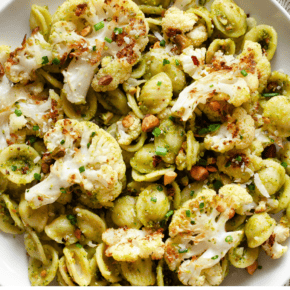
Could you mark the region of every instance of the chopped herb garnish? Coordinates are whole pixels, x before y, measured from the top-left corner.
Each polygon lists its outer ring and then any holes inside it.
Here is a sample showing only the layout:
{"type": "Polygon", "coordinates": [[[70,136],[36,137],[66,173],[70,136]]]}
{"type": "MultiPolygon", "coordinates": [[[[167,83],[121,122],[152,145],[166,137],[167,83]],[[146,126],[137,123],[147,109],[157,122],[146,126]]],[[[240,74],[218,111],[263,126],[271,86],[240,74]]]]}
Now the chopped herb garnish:
{"type": "Polygon", "coordinates": [[[36,142],[36,137],[32,136],[28,138],[30,139],[29,140],[30,144],[34,144],[32,143],[36,142]]]}
{"type": "Polygon", "coordinates": [[[241,74],[246,77],[248,74],[245,70],[241,70],[241,74]]]}
{"type": "Polygon", "coordinates": [[[152,133],[155,137],[158,137],[161,133],[161,129],[157,127],[155,128],[154,129],[152,133]]]}
{"type": "Polygon", "coordinates": [[[166,43],[165,40],[161,40],[160,42],[160,46],[165,47],[166,43]]]}
{"type": "Polygon", "coordinates": [[[221,125],[219,124],[211,124],[208,128],[210,132],[213,132],[219,129],[221,125]]]}
{"type": "Polygon", "coordinates": [[[62,146],[65,142],[65,140],[61,140],[60,143],[62,146]]]}
{"type": "Polygon", "coordinates": [[[156,149],[156,155],[160,156],[164,156],[167,154],[168,150],[165,148],[158,146],[156,149]]]}
{"type": "Polygon", "coordinates": [[[168,218],[172,215],[173,215],[174,211],[172,210],[170,210],[170,211],[166,213],[165,217],[168,218]]]}
{"type": "Polygon", "coordinates": [[[174,117],[173,116],[169,116],[169,120],[174,121],[174,117]]]}
{"type": "Polygon", "coordinates": [[[228,161],[225,166],[226,168],[231,166],[231,161],[228,161]]]}
{"type": "Polygon", "coordinates": [[[104,28],[105,25],[103,21],[100,22],[94,25],[95,31],[97,31],[103,28],[104,28]]]}
{"type": "Polygon", "coordinates": [[[196,191],[191,190],[190,195],[191,196],[193,196],[195,192],[196,191]]]}
{"type": "Polygon", "coordinates": [[[214,260],[218,259],[219,256],[217,255],[214,256],[210,259],[214,260]]]}
{"type": "Polygon", "coordinates": [[[210,89],[211,88],[215,85],[211,84],[213,85],[210,85],[210,89]]]}
{"type": "Polygon", "coordinates": [[[92,132],[91,136],[89,137],[94,137],[96,134],[96,132],[92,132]]]}
{"type": "Polygon", "coordinates": [[[184,250],[179,249],[178,252],[179,253],[187,253],[188,251],[188,249],[182,249],[184,250]]]}
{"type": "Polygon", "coordinates": [[[286,162],[282,162],[281,165],[282,166],[285,168],[287,168],[288,164],[286,162]]]}
{"type": "Polygon", "coordinates": [[[175,63],[178,67],[180,64],[178,59],[175,59],[175,63]]]}
{"type": "Polygon", "coordinates": [[[53,64],[58,65],[60,64],[60,60],[58,58],[54,58],[52,61],[53,64]]]}
{"type": "Polygon", "coordinates": [[[190,210],[186,210],[186,216],[189,217],[191,216],[191,214],[190,210]]]}
{"type": "Polygon", "coordinates": [[[11,169],[12,171],[16,171],[17,170],[17,166],[13,165],[12,164],[11,169]]]}
{"type": "Polygon", "coordinates": [[[163,191],[163,187],[160,185],[158,185],[157,188],[158,191],[163,191]]]}
{"type": "Polygon", "coordinates": [[[33,126],[33,131],[38,131],[39,130],[39,126],[38,125],[34,125],[36,126],[33,126]]]}
{"type": "Polygon", "coordinates": [[[260,265],[259,264],[257,268],[259,269],[262,269],[262,266],[260,265]]]}
{"type": "Polygon", "coordinates": [[[67,191],[63,188],[60,188],[61,193],[65,194],[66,192],[67,191]]]}
{"type": "Polygon", "coordinates": [[[112,43],[113,41],[113,40],[107,37],[105,37],[105,41],[109,43],[112,43]]]}
{"type": "Polygon", "coordinates": [[[201,209],[204,208],[204,202],[201,202],[199,205],[200,210],[201,209]]]}
{"type": "Polygon", "coordinates": [[[123,28],[115,28],[114,31],[115,34],[122,34],[123,30],[123,28]]]}
{"type": "MultiPolygon", "coordinates": [[[[275,141],[275,140],[270,138],[270,140],[273,144],[275,141]]],[[[288,141],[289,141],[289,140],[288,139],[288,141]]]]}
{"type": "Polygon", "coordinates": [[[77,246],[75,247],[82,248],[82,245],[78,243],[74,244],[77,246]]]}
{"type": "Polygon", "coordinates": [[[89,148],[91,144],[92,143],[87,143],[87,148],[89,148]]]}
{"type": "Polygon", "coordinates": [[[34,174],[34,179],[40,181],[41,179],[41,175],[37,173],[34,174]]]}
{"type": "Polygon", "coordinates": [[[229,243],[233,242],[233,237],[230,235],[226,237],[225,240],[228,244],[229,243]]]}
{"type": "Polygon", "coordinates": [[[217,180],[213,185],[215,190],[219,190],[223,185],[221,181],[219,180],[217,180]]]}
{"type": "Polygon", "coordinates": [[[85,167],[83,166],[79,168],[79,172],[82,173],[85,171],[85,167]]]}
{"type": "Polygon", "coordinates": [[[244,139],[243,138],[242,134],[241,136],[240,134],[240,140],[244,139]]]}
{"type": "Polygon", "coordinates": [[[157,84],[157,86],[161,86],[162,82],[160,81],[158,81],[157,84]]]}
{"type": "Polygon", "coordinates": [[[253,184],[248,185],[249,190],[255,190],[255,184],[251,183],[253,184]]]}
{"type": "Polygon", "coordinates": [[[42,65],[45,65],[49,63],[49,60],[47,56],[43,56],[45,57],[42,57],[42,65]]]}
{"type": "Polygon", "coordinates": [[[93,51],[96,51],[96,46],[94,46],[92,47],[93,51]]]}
{"type": "Polygon", "coordinates": [[[266,93],[262,94],[262,96],[267,98],[270,97],[278,96],[280,94],[278,93],[266,93]]]}
{"type": "Polygon", "coordinates": [[[151,201],[155,203],[157,202],[157,198],[155,197],[151,197],[151,201]]]}
{"type": "Polygon", "coordinates": [[[170,64],[170,61],[166,59],[163,59],[163,66],[168,65],[166,64],[170,64]]]}
{"type": "Polygon", "coordinates": [[[70,222],[72,225],[75,225],[77,222],[76,216],[75,216],[71,214],[67,215],[66,217],[70,222]]]}
{"type": "Polygon", "coordinates": [[[242,160],[242,157],[241,156],[238,156],[234,158],[239,162],[243,161],[242,160]]]}
{"type": "Polygon", "coordinates": [[[20,117],[22,115],[22,111],[18,109],[15,109],[14,114],[15,112],[16,116],[20,117]]]}
{"type": "Polygon", "coordinates": [[[192,220],[190,223],[193,225],[195,224],[195,221],[192,220]]]}

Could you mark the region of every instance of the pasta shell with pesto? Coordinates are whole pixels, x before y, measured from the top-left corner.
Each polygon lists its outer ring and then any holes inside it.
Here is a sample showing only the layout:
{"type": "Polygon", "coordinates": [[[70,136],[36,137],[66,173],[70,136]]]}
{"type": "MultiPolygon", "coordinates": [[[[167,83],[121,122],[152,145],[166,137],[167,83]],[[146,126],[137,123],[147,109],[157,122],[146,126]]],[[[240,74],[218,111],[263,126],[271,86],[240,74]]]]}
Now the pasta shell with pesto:
{"type": "Polygon", "coordinates": [[[35,178],[35,174],[39,175],[41,170],[40,163],[40,157],[37,151],[31,147],[27,145],[23,144],[14,144],[4,149],[0,154],[0,172],[7,177],[8,180],[14,183],[19,184],[26,184],[32,182],[35,178]]]}
{"type": "Polygon", "coordinates": [[[169,104],[172,98],[173,92],[172,82],[165,72],[161,72],[150,79],[146,82],[141,91],[139,99],[139,104],[141,111],[145,114],[156,114],[160,112],[166,108],[169,104]]]}

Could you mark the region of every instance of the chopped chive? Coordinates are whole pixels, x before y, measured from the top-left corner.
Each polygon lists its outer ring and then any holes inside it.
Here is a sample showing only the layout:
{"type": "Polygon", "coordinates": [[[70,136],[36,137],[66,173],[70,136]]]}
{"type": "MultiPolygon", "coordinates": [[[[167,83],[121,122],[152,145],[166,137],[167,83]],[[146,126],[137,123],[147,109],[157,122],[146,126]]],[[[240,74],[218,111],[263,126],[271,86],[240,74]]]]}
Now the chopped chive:
{"type": "Polygon", "coordinates": [[[87,143],[87,148],[89,148],[91,144],[92,143],[87,143]]]}
{"type": "Polygon", "coordinates": [[[65,140],[61,140],[60,143],[62,146],[65,142],[65,140]]]}
{"type": "Polygon", "coordinates": [[[179,248],[178,253],[187,253],[188,251],[188,249],[180,250],[179,248]]]}
{"type": "Polygon", "coordinates": [[[163,187],[160,185],[158,185],[157,188],[158,191],[163,191],[163,187]]]}
{"type": "Polygon", "coordinates": [[[79,169],[79,172],[82,173],[85,171],[85,167],[83,166],[82,165],[79,169]]]}
{"type": "Polygon", "coordinates": [[[195,221],[192,220],[190,223],[193,225],[195,224],[195,221]]]}
{"type": "Polygon", "coordinates": [[[166,64],[170,64],[170,61],[166,59],[163,59],[163,66],[168,65],[166,64]]]}
{"type": "Polygon", "coordinates": [[[47,56],[43,56],[45,57],[42,57],[42,65],[45,65],[49,63],[49,60],[47,56]]]}
{"type": "Polygon", "coordinates": [[[241,70],[241,74],[246,77],[248,74],[245,70],[241,70]]]}
{"type": "Polygon", "coordinates": [[[167,154],[168,150],[165,148],[158,146],[156,149],[156,155],[160,156],[164,156],[167,154]]]}
{"type": "Polygon", "coordinates": [[[75,216],[71,214],[67,215],[66,217],[70,222],[72,225],[75,225],[77,222],[76,216],[75,216]]]}
{"type": "Polygon", "coordinates": [[[240,140],[244,139],[243,138],[242,134],[241,136],[240,134],[240,140]]]}
{"type": "Polygon", "coordinates": [[[261,95],[264,97],[272,97],[277,96],[280,94],[278,93],[265,93],[261,95]]]}
{"type": "Polygon", "coordinates": [[[30,144],[34,144],[32,143],[36,142],[36,137],[32,136],[28,138],[30,139],[29,140],[30,144]]]}
{"type": "Polygon", "coordinates": [[[91,136],[89,137],[94,137],[96,134],[96,132],[92,132],[91,136]]]}
{"type": "Polygon", "coordinates": [[[38,131],[39,130],[39,126],[38,125],[34,125],[36,126],[33,126],[33,131],[38,131]]]}
{"type": "Polygon", "coordinates": [[[282,166],[286,169],[288,165],[286,162],[282,162],[281,165],[282,166]]]}
{"type": "Polygon", "coordinates": [[[53,64],[58,65],[60,64],[60,60],[58,58],[54,58],[52,61],[53,64]]]}
{"type": "Polygon", "coordinates": [[[161,133],[161,129],[157,127],[155,128],[154,129],[152,133],[155,137],[158,137],[161,133]]]}
{"type": "Polygon", "coordinates": [[[203,202],[199,204],[199,208],[201,209],[204,208],[204,202],[203,202]]]}
{"type": "Polygon", "coordinates": [[[115,28],[114,31],[115,34],[122,34],[123,30],[123,28],[115,28]]]}
{"type": "Polygon", "coordinates": [[[192,190],[190,193],[190,196],[193,196],[195,192],[195,191],[192,190]]]}
{"type": "Polygon", "coordinates": [[[215,85],[211,84],[213,85],[210,85],[210,89],[211,88],[215,85]]]}
{"type": "Polygon", "coordinates": [[[155,197],[151,197],[151,201],[155,203],[157,202],[157,198],[155,197]]]}
{"type": "Polygon", "coordinates": [[[100,22],[94,25],[95,32],[96,31],[97,31],[103,28],[104,28],[105,25],[103,21],[100,22]]]}
{"type": "Polygon", "coordinates": [[[67,191],[63,188],[60,188],[61,193],[65,194],[66,192],[67,191]]]}
{"type": "Polygon", "coordinates": [[[109,43],[112,43],[114,41],[112,39],[105,37],[105,41],[109,43]]]}
{"type": "Polygon", "coordinates": [[[213,185],[215,189],[215,190],[219,190],[223,185],[221,181],[219,180],[217,180],[213,185]]]}
{"type": "Polygon", "coordinates": [[[217,255],[214,256],[210,259],[214,260],[218,259],[219,256],[217,255]]]}
{"type": "Polygon", "coordinates": [[[96,46],[94,46],[92,47],[93,51],[96,51],[96,46]]]}
{"type": "Polygon", "coordinates": [[[165,217],[168,218],[172,215],[173,215],[174,211],[172,210],[170,210],[170,211],[166,213],[165,217]]]}
{"type": "Polygon", "coordinates": [[[239,162],[243,161],[242,160],[242,157],[241,156],[238,156],[234,158],[239,162]]]}
{"type": "Polygon", "coordinates": [[[17,170],[17,166],[13,165],[12,164],[11,169],[12,171],[16,171],[17,170]]]}
{"type": "Polygon", "coordinates": [[[158,81],[157,84],[157,86],[161,86],[162,82],[160,81],[158,81]]]}
{"type": "Polygon", "coordinates": [[[221,125],[219,124],[211,124],[211,126],[210,124],[208,128],[209,132],[213,132],[219,129],[221,125]]]}
{"type": "Polygon", "coordinates": [[[226,168],[231,166],[231,161],[228,161],[225,166],[226,168]]]}
{"type": "Polygon", "coordinates": [[[253,184],[248,185],[249,190],[255,190],[255,184],[251,183],[253,184]]]}
{"type": "Polygon", "coordinates": [[[175,63],[178,67],[180,64],[178,59],[175,59],[175,63]]]}
{"type": "Polygon", "coordinates": [[[34,174],[34,179],[40,181],[41,179],[41,175],[37,173],[34,174]]]}
{"type": "Polygon", "coordinates": [[[225,240],[228,244],[229,243],[233,242],[233,237],[230,235],[226,237],[225,240]]]}
{"type": "Polygon", "coordinates": [[[189,217],[191,216],[191,214],[190,210],[186,210],[186,216],[189,217]]]}
{"type": "Polygon", "coordinates": [[[78,243],[74,244],[77,246],[75,247],[82,248],[82,245],[78,243]]]}
{"type": "Polygon", "coordinates": [[[166,42],[164,41],[166,40],[161,40],[160,42],[160,46],[165,47],[166,42]]]}
{"type": "Polygon", "coordinates": [[[22,115],[22,111],[18,109],[15,109],[14,114],[15,112],[16,116],[20,117],[22,115]]]}

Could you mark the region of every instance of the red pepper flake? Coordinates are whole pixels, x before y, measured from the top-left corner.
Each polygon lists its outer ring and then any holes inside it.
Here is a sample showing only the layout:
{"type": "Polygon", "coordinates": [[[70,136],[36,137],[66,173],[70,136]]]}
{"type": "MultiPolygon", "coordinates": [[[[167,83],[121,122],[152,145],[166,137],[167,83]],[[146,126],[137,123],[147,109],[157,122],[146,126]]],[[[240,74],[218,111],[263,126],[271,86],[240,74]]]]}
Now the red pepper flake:
{"type": "Polygon", "coordinates": [[[193,60],[194,65],[199,66],[200,63],[196,56],[191,56],[192,62],[193,60]]]}

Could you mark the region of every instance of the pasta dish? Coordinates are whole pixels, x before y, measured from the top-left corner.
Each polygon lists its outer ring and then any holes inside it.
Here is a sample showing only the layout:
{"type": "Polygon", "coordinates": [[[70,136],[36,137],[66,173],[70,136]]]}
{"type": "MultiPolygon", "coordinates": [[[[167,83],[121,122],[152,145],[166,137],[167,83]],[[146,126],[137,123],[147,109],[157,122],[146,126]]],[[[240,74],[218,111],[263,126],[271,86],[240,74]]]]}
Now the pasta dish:
{"type": "Polygon", "coordinates": [[[225,280],[231,265],[253,276],[261,267],[258,262],[259,253],[264,252],[273,259],[280,259],[289,248],[284,244],[289,236],[290,216],[290,77],[281,70],[273,72],[270,62],[277,48],[277,34],[274,27],[256,21],[232,0],[197,1],[187,0],[139,0],[65,0],[53,15],[47,6],[32,5],[29,22],[31,30],[15,50],[5,45],[0,46],[0,230],[11,235],[24,235],[24,245],[29,257],[28,274],[31,286],[45,286],[55,281],[61,286],[218,286],[225,280]]]}

